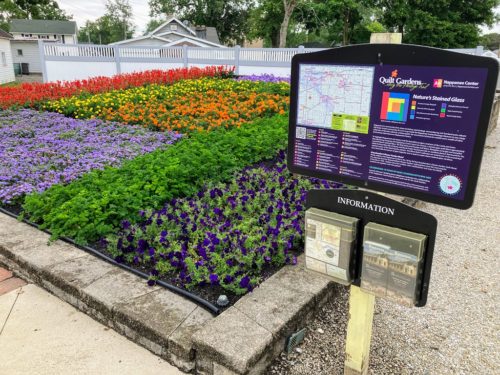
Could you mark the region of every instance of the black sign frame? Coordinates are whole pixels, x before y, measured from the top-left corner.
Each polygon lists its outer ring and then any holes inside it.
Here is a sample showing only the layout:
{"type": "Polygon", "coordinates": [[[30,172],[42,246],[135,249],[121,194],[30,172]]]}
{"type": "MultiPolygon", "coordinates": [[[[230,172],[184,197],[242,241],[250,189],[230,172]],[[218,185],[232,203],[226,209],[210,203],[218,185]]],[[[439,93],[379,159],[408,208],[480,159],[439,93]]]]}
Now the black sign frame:
{"type": "Polygon", "coordinates": [[[473,203],[493,104],[497,83],[499,68],[498,62],[494,58],[476,56],[434,48],[414,45],[374,44],[361,44],[357,45],[335,48],[318,52],[295,55],[292,60],[291,77],[290,106],[287,162],[289,170],[293,173],[330,180],[359,187],[413,198],[441,205],[462,209],[469,209],[473,203]],[[385,64],[396,65],[439,67],[484,68],[488,70],[482,106],[478,123],[476,136],[463,201],[451,197],[441,196],[371,181],[352,178],[337,174],[312,170],[294,165],[295,136],[297,123],[299,76],[299,70],[300,64],[331,65],[368,65],[372,66],[385,64]]]}
{"type": "Polygon", "coordinates": [[[363,238],[365,225],[372,222],[423,234],[427,236],[426,248],[423,257],[422,272],[420,282],[420,288],[416,307],[424,307],[427,301],[437,230],[437,220],[433,215],[426,213],[390,198],[372,192],[355,189],[335,189],[331,190],[309,190],[306,201],[306,208],[316,208],[358,218],[359,220],[357,231],[356,246],[355,253],[350,265],[350,271],[353,278],[352,284],[360,287],[361,279],[361,270],[363,255],[363,238]],[[361,202],[382,207],[390,208],[394,213],[389,215],[381,212],[367,210],[360,206],[341,204],[338,198],[346,198],[355,202],[361,202]]]}

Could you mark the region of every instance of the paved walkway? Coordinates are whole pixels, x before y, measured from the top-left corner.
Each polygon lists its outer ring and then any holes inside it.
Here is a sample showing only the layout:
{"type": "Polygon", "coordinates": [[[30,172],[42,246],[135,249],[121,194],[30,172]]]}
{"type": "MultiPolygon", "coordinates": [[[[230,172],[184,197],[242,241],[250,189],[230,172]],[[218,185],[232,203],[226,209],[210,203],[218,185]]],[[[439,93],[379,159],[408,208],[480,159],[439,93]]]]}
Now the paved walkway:
{"type": "Polygon", "coordinates": [[[14,277],[7,270],[0,268],[0,373],[12,375],[35,374],[39,375],[76,374],[98,374],[115,375],[138,374],[145,375],[150,374],[179,375],[184,374],[165,361],[87,316],[39,287],[14,277]]]}

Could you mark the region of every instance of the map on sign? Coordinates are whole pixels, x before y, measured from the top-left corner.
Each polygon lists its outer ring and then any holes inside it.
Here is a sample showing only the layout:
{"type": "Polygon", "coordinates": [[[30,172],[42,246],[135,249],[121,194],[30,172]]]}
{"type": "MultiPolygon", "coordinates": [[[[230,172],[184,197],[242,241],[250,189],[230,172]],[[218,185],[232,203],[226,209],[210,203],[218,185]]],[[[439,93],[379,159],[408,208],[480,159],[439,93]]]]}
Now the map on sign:
{"type": "Polygon", "coordinates": [[[367,134],[369,129],[369,120],[372,97],[372,88],[375,68],[368,66],[328,65],[318,65],[300,64],[299,87],[297,124],[367,134]]]}

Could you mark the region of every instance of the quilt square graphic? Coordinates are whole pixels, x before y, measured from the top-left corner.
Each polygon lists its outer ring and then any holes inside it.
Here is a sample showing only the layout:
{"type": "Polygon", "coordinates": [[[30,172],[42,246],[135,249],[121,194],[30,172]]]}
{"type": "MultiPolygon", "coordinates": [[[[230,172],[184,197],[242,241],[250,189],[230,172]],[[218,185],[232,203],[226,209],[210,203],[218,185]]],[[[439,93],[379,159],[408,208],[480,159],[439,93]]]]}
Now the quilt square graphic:
{"type": "Polygon", "coordinates": [[[410,94],[405,93],[387,92],[383,92],[383,95],[381,109],[381,120],[388,120],[404,122],[407,120],[407,116],[409,107],[410,99],[410,94]]]}

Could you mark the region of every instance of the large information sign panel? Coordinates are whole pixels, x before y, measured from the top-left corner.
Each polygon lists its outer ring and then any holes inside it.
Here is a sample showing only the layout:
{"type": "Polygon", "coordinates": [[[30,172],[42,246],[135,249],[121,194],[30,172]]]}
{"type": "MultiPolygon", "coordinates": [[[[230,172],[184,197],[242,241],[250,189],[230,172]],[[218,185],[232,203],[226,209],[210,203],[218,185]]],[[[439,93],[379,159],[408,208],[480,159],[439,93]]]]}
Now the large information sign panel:
{"type": "Polygon", "coordinates": [[[292,63],[291,108],[289,142],[289,167],[292,172],[320,177],[460,208],[469,208],[472,203],[498,75],[498,64],[496,60],[424,47],[404,45],[360,45],[295,56],[292,63]]]}

